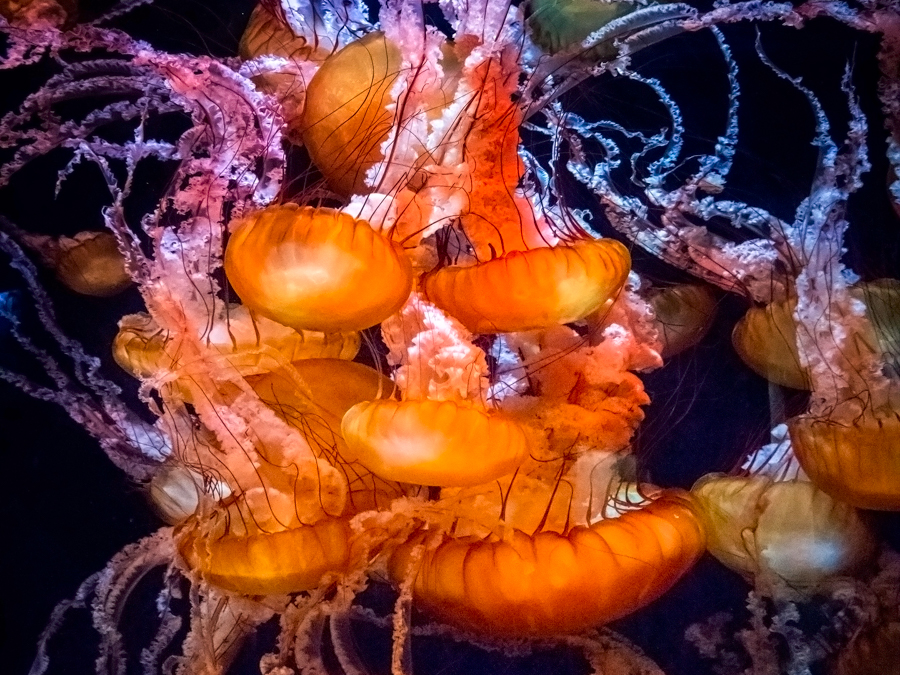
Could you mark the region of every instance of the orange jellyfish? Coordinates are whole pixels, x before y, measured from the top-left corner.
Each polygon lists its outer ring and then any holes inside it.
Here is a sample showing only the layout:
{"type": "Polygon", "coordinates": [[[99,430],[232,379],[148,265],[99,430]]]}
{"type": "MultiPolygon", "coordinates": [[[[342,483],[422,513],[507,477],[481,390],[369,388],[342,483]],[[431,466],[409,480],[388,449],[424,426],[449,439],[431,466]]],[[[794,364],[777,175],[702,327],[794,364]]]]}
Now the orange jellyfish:
{"type": "MultiPolygon", "coordinates": [[[[313,331],[297,331],[260,316],[254,318],[244,305],[231,305],[217,316],[206,329],[205,335],[186,338],[195,342],[198,338],[208,352],[222,357],[229,367],[244,375],[264,373],[286,363],[312,358],[330,358],[351,359],[356,356],[360,343],[360,336],[354,332],[325,334],[313,331]]],[[[161,329],[149,314],[140,313],[124,316],[119,323],[119,330],[113,342],[113,357],[122,368],[136,377],[145,378],[157,377],[183,367],[186,356],[182,347],[183,336],[177,336],[161,329]]]]}
{"type": "Polygon", "coordinates": [[[710,329],[716,310],[716,298],[708,287],[694,284],[682,284],[650,290],[648,301],[654,312],[662,345],[661,356],[667,359],[697,344],[710,329]]]}
{"type": "Polygon", "coordinates": [[[477,333],[490,333],[524,331],[549,327],[580,320],[601,307],[618,293],[626,281],[630,268],[630,254],[621,243],[609,238],[551,247],[543,247],[522,251],[512,251],[496,259],[466,267],[443,267],[425,275],[422,286],[427,298],[456,318],[471,331],[477,333]]]}
{"type": "MultiPolygon", "coordinates": [[[[796,389],[811,389],[810,375],[802,364],[798,349],[797,323],[794,316],[797,304],[796,297],[773,302],[763,307],[751,307],[734,328],[732,341],[736,351],[743,361],[758,374],[776,384],[796,389]]],[[[900,350],[900,282],[893,279],[880,279],[870,282],[862,282],[848,289],[851,297],[866,304],[869,327],[861,334],[853,334],[852,339],[860,342],[865,349],[889,360],[900,350]]]]}
{"type": "Polygon", "coordinates": [[[740,358],[756,373],[774,383],[791,388],[808,390],[811,386],[808,374],[802,366],[797,351],[797,328],[793,316],[796,300],[775,302],[763,307],[751,307],[744,316],[735,326],[732,336],[733,345],[740,358]]]}
{"type": "Polygon", "coordinates": [[[274,9],[264,2],[256,5],[243,34],[238,49],[240,57],[246,61],[262,56],[273,56],[289,60],[289,67],[279,72],[263,72],[251,78],[258,88],[277,97],[283,109],[287,125],[287,135],[292,142],[301,143],[301,138],[297,128],[304,109],[307,83],[315,70],[330,54],[335,46],[329,35],[317,34],[313,25],[312,36],[295,35],[287,21],[279,14],[284,10],[274,9]]]}
{"type": "Polygon", "coordinates": [[[349,562],[350,523],[344,515],[348,487],[343,474],[331,466],[303,435],[281,423],[276,416],[253,403],[235,380],[214,384],[192,379],[204,395],[193,395],[198,418],[217,422],[213,416],[228,407],[240,409],[234,402],[242,399],[247,412],[230,415],[229,423],[214,432],[178,410],[178,403],[163,392],[168,414],[165,420],[177,433],[178,445],[173,451],[174,468],[156,487],[155,501],[171,516],[185,518],[176,526],[175,541],[186,568],[215,586],[245,595],[268,595],[298,592],[317,587],[325,574],[342,572],[349,562]],[[198,486],[192,493],[190,483],[198,486]]]}
{"type": "Polygon", "coordinates": [[[58,280],[71,290],[84,295],[99,297],[111,297],[127,289],[133,282],[126,269],[124,257],[120,251],[116,237],[109,232],[83,231],[72,237],[53,237],[29,234],[24,232],[16,233],[23,243],[37,252],[47,266],[54,270],[58,280]]]}
{"type": "Polygon", "coordinates": [[[329,185],[341,195],[364,194],[370,191],[365,182],[367,171],[383,158],[381,149],[395,123],[394,114],[388,109],[392,88],[400,73],[401,53],[381,32],[373,32],[346,46],[326,60],[308,85],[303,116],[294,126],[299,128],[304,142],[314,163],[324,175],[329,185]]]}
{"type": "Polygon", "coordinates": [[[348,520],[339,518],[327,518],[310,525],[300,525],[275,532],[250,530],[237,533],[229,532],[231,526],[227,514],[217,514],[216,529],[197,534],[189,528],[181,532],[179,550],[190,568],[197,571],[205,580],[221,588],[248,595],[277,595],[310,590],[318,587],[326,574],[342,572],[350,560],[350,529],[348,520]]]}
{"type": "Polygon", "coordinates": [[[861,380],[848,387],[842,399],[829,407],[798,416],[787,422],[795,453],[801,465],[814,483],[834,498],[860,508],[893,511],[900,510],[900,397],[896,370],[900,348],[900,282],[889,278],[852,287],[850,296],[865,303],[867,321],[862,329],[848,335],[846,352],[873,355],[874,368],[869,372],[859,369],[861,380]]]}
{"type": "Polygon", "coordinates": [[[867,411],[851,419],[805,415],[794,418],[788,422],[794,450],[801,465],[816,485],[837,500],[865,509],[900,511],[900,414],[896,410],[886,409],[877,411],[867,411]]]}
{"type": "Polygon", "coordinates": [[[642,485],[641,492],[652,495],[595,521],[583,523],[560,532],[542,531],[530,534],[511,527],[503,535],[461,536],[420,533],[398,548],[390,560],[391,577],[400,585],[411,574],[413,597],[418,605],[440,620],[477,633],[517,638],[541,637],[580,632],[626,615],[653,601],[670,588],[699,558],[705,547],[705,533],[692,497],[681,490],[661,490],[642,485]]]}
{"type": "Polygon", "coordinates": [[[374,369],[363,364],[336,359],[323,358],[298,361],[285,368],[262,375],[251,376],[246,378],[261,400],[288,424],[300,431],[309,442],[322,449],[322,453],[332,465],[344,474],[348,490],[347,513],[356,513],[366,510],[386,507],[391,500],[403,495],[404,491],[396,484],[373,475],[366,469],[348,459],[351,455],[342,434],[341,421],[347,411],[359,402],[393,398],[396,391],[394,383],[374,369]]]}
{"type": "Polygon", "coordinates": [[[758,589],[771,593],[789,589],[802,593],[819,592],[828,581],[860,571],[871,559],[875,551],[875,535],[864,515],[852,506],[834,499],[806,479],[777,480],[765,475],[733,476],[709,474],[699,480],[692,489],[702,512],[708,535],[708,551],[723,564],[754,582],[758,589]]]}
{"type": "Polygon", "coordinates": [[[528,454],[528,440],[520,425],[502,412],[486,405],[482,397],[483,374],[487,369],[483,352],[472,345],[467,331],[457,322],[414,294],[403,310],[386,324],[385,333],[396,331],[398,343],[391,346],[404,361],[397,379],[402,393],[400,401],[386,399],[362,402],[350,408],[343,417],[341,429],[348,446],[348,459],[357,461],[377,475],[385,479],[431,486],[468,486],[481,484],[513,472],[528,454]],[[428,357],[429,349],[437,352],[428,357]]]}
{"type": "Polygon", "coordinates": [[[516,422],[499,413],[470,402],[414,400],[396,401],[383,400],[360,403],[349,410],[342,421],[342,432],[350,447],[350,459],[355,459],[376,474],[386,479],[432,486],[464,486],[480,484],[514,471],[528,453],[526,436],[516,422]]]}
{"type": "Polygon", "coordinates": [[[381,322],[405,303],[412,286],[412,273],[410,264],[401,248],[383,235],[375,231],[365,222],[334,210],[285,204],[254,213],[236,224],[225,253],[225,268],[228,279],[245,304],[262,315],[295,329],[321,331],[326,333],[364,329],[381,322]]]}

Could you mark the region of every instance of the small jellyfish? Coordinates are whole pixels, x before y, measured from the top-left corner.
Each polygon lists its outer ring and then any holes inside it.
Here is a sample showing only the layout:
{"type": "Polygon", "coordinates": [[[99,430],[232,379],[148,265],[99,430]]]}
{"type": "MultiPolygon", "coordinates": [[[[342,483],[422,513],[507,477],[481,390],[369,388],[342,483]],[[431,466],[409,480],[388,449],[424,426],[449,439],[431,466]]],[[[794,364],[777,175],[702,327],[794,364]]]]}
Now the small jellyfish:
{"type": "Polygon", "coordinates": [[[268,4],[264,2],[258,4],[252,12],[247,26],[241,38],[238,51],[241,58],[246,61],[263,56],[271,56],[290,60],[290,69],[278,72],[262,72],[250,78],[260,90],[277,97],[283,109],[287,127],[287,137],[294,143],[301,143],[298,127],[302,115],[306,97],[306,85],[312,71],[330,55],[334,47],[327,35],[314,35],[312,40],[305,36],[295,34],[288,23],[268,4]]]}
{"type": "Polygon", "coordinates": [[[786,587],[803,592],[817,592],[828,580],[857,572],[870,561],[875,550],[875,536],[866,518],[856,508],[834,499],[806,479],[777,480],[765,475],[729,476],[722,474],[708,474],[698,481],[691,490],[699,502],[707,530],[709,552],[727,567],[743,575],[760,589],[770,591],[786,587]]]}
{"type": "Polygon", "coordinates": [[[745,364],[762,377],[776,384],[795,389],[808,390],[811,386],[808,374],[801,364],[797,349],[797,328],[793,315],[797,300],[789,301],[774,302],[763,307],[751,307],[735,326],[732,335],[732,342],[736,351],[745,364]]]}
{"type": "Polygon", "coordinates": [[[364,194],[370,191],[365,182],[367,171],[384,157],[381,148],[394,125],[394,115],[387,107],[392,101],[391,90],[400,74],[401,52],[381,32],[373,32],[348,45],[327,59],[309,83],[303,116],[299,123],[304,144],[317,168],[323,173],[330,187],[341,195],[364,194]]]}
{"type": "MultiPolygon", "coordinates": [[[[221,355],[230,367],[246,376],[263,373],[278,367],[283,363],[312,358],[328,358],[353,359],[361,346],[359,333],[351,332],[326,334],[314,331],[296,331],[264,317],[253,317],[245,306],[232,304],[218,315],[202,336],[193,336],[193,340],[199,338],[211,355],[221,355]]],[[[162,330],[148,313],[125,315],[119,322],[119,330],[113,343],[113,357],[120,366],[135,377],[144,378],[158,377],[183,367],[187,358],[183,350],[181,337],[162,330]]]]}
{"type": "Polygon", "coordinates": [[[660,354],[664,359],[668,359],[684,351],[700,342],[710,329],[716,310],[716,299],[709,287],[695,284],[682,284],[661,288],[651,288],[647,299],[653,310],[662,346],[660,354]]]}
{"type": "Polygon", "coordinates": [[[114,235],[108,232],[83,231],[72,237],[60,237],[56,239],[51,237],[22,234],[23,243],[36,250],[43,260],[55,273],[59,281],[71,290],[84,295],[99,297],[110,297],[116,295],[131,286],[133,282],[125,267],[125,259],[119,249],[118,243],[114,235]]]}
{"type": "MultiPolygon", "coordinates": [[[[530,0],[527,4],[528,25],[535,43],[549,53],[553,54],[574,47],[579,47],[584,39],[607,24],[634,11],[638,6],[629,2],[598,2],[594,0],[530,0]]],[[[601,43],[585,53],[580,54],[583,58],[600,59],[608,59],[618,54],[615,46],[609,43],[601,43]]]]}
{"type": "Polygon", "coordinates": [[[880,411],[868,411],[848,419],[810,415],[802,415],[789,420],[788,424],[794,449],[800,464],[816,485],[835,499],[864,509],[900,511],[900,414],[895,410],[887,409],[880,411]]]}
{"type": "MultiPolygon", "coordinates": [[[[786,300],[776,301],[762,307],[751,307],[735,327],[732,336],[733,345],[740,358],[756,373],[776,384],[796,389],[809,390],[811,386],[809,374],[802,364],[798,349],[797,323],[795,317],[797,302],[793,297],[786,300]]],[[[900,282],[893,279],[881,279],[870,282],[861,282],[848,289],[852,298],[865,304],[867,309],[868,327],[863,333],[853,335],[854,339],[862,341],[867,349],[891,363],[900,348],[900,282]]]]}

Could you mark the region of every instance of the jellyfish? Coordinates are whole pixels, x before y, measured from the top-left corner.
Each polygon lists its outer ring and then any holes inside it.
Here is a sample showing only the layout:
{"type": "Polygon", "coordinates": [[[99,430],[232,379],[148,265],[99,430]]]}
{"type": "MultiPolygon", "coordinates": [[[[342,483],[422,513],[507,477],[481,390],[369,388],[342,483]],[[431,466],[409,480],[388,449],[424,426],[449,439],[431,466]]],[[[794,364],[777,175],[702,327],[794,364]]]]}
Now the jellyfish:
{"type": "Polygon", "coordinates": [[[764,447],[745,463],[746,475],[707,474],[691,488],[699,500],[709,536],[709,551],[727,567],[749,577],[760,592],[785,597],[795,594],[822,593],[833,579],[852,576],[870,563],[876,551],[876,538],[866,515],[851,505],[832,498],[809,480],[792,451],[792,445],[785,426],[775,429],[776,441],[764,447]]]}
{"type": "MultiPolygon", "coordinates": [[[[617,632],[659,610],[675,615],[702,551],[735,552],[735,531],[752,530],[758,544],[731,560],[757,586],[749,595],[751,659],[778,663],[778,635],[787,638],[796,673],[817,657],[796,616],[806,596],[783,601],[766,596],[773,578],[822,590],[836,575],[851,579],[831,596],[843,623],[819,641],[853,656],[891,635],[893,619],[864,588],[876,579],[893,589],[889,554],[874,559],[875,538],[859,508],[894,508],[894,475],[877,484],[867,479],[893,456],[897,353],[892,282],[860,281],[841,256],[850,225],[844,207],[864,182],[871,134],[849,70],[840,83],[849,122],[834,133],[818,96],[759,44],[749,57],[811,109],[818,160],[811,188],[792,219],[740,198],[728,183],[740,169],[738,107],[746,104],[730,24],[780,22],[804,31],[814,17],[883,36],[883,91],[895,91],[889,6],[737,4],[702,10],[681,4],[433,2],[310,2],[265,0],[228,54],[169,52],[127,21],[142,3],[126,3],[81,25],[17,15],[8,24],[4,71],[46,66],[51,74],[0,121],[1,181],[8,197],[45,162],[57,162],[55,192],[64,200],[77,177],[88,171],[102,196],[96,214],[135,289],[117,309],[120,329],[100,351],[132,375],[114,374],[64,333],[35,265],[17,243],[38,202],[4,217],[0,245],[22,290],[2,297],[3,338],[25,366],[4,366],[1,377],[33,396],[62,405],[150,500],[167,525],[124,549],[55,611],[38,643],[34,674],[54,668],[56,639],[71,611],[87,610],[99,634],[98,672],[122,670],[135,659],[127,621],[144,588],[157,584],[140,661],[146,672],[208,673],[251,668],[266,673],[414,673],[432,666],[421,650],[436,639],[514,663],[530,651],[574,650],[595,673],[661,671],[617,632]],[[800,377],[809,394],[772,407],[773,422],[786,422],[798,462],[808,477],[751,473],[746,491],[757,503],[710,519],[703,483],[691,493],[648,477],[639,448],[642,426],[655,412],[649,373],[702,347],[716,304],[729,304],[734,293],[752,306],[734,341],[752,367],[781,384],[799,383],[772,375],[772,358],[800,377]],[[682,109],[647,64],[694,33],[716,54],[724,101],[716,139],[695,147],[682,109]],[[645,94],[620,117],[588,109],[586,94],[620,85],[645,94]],[[791,552],[792,536],[813,530],[811,548],[838,544],[847,554],[835,564],[791,552]],[[668,279],[652,279],[650,257],[667,264],[668,279]],[[848,641],[848,632],[869,624],[873,638],[848,641]],[[382,660],[358,647],[376,635],[382,660]],[[827,460],[835,448],[855,471],[827,460]]],[[[669,667],[665,650],[643,642],[669,667]]]]}

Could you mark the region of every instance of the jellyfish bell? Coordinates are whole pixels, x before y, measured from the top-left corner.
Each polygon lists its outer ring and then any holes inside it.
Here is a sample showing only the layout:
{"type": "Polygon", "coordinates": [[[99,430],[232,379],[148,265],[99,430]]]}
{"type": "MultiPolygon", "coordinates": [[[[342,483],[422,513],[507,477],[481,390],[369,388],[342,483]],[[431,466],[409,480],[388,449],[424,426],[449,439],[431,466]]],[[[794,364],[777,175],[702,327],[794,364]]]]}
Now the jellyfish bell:
{"type": "Polygon", "coordinates": [[[7,0],[0,5],[0,14],[13,25],[29,28],[39,28],[44,26],[59,27],[72,24],[77,20],[78,8],[76,0],[7,0]]]}
{"type": "Polygon", "coordinates": [[[751,307],[744,316],[735,326],[732,336],[732,340],[735,350],[744,362],[755,372],[771,382],[790,388],[808,390],[811,386],[808,375],[801,364],[797,351],[797,330],[793,315],[796,301],[772,302],[764,307],[751,307]]]}
{"type": "Polygon", "coordinates": [[[348,444],[349,459],[356,460],[377,475],[390,480],[437,486],[462,486],[477,485],[513,472],[527,455],[527,440],[519,425],[499,412],[490,411],[467,401],[395,401],[384,400],[357,404],[348,410],[341,423],[342,433],[348,444]]]}
{"type": "Polygon", "coordinates": [[[803,415],[791,419],[788,423],[793,444],[799,461],[814,483],[822,490],[837,500],[865,509],[892,511],[900,511],[900,414],[893,409],[880,411],[867,411],[851,417],[803,415]]]}
{"type": "Polygon", "coordinates": [[[705,534],[691,497],[681,490],[663,490],[653,499],[616,517],[574,527],[563,534],[546,531],[530,535],[514,528],[503,539],[442,535],[430,540],[424,532],[397,549],[390,560],[390,572],[396,583],[411,575],[414,600],[427,612],[451,624],[481,634],[520,638],[579,632],[626,615],[651,602],[671,587],[698,560],[705,546],[705,534]]]}
{"type": "Polygon", "coordinates": [[[121,252],[117,238],[110,232],[82,231],[72,237],[62,236],[57,238],[20,232],[15,233],[25,245],[36,251],[46,265],[52,269],[61,283],[74,292],[84,295],[105,298],[115,296],[131,286],[134,282],[126,269],[125,258],[121,252]]]}
{"type": "MultiPolygon", "coordinates": [[[[578,46],[591,34],[610,22],[635,10],[637,5],[627,2],[616,2],[600,3],[587,0],[528,0],[526,14],[532,38],[544,50],[552,54],[578,46]]],[[[614,57],[617,52],[612,45],[601,43],[580,56],[587,58],[604,59],[614,57]]]]}
{"type": "Polygon", "coordinates": [[[225,253],[225,268],[228,279],[246,306],[262,315],[297,330],[310,330],[328,333],[360,330],[379,323],[398,309],[406,300],[412,287],[412,269],[407,257],[399,246],[364,222],[334,210],[285,204],[254,213],[235,225],[225,253]]]}
{"type": "Polygon", "coordinates": [[[664,359],[668,359],[699,343],[710,329],[716,310],[716,298],[708,286],[693,284],[682,284],[666,287],[652,288],[647,300],[653,309],[662,344],[661,355],[664,359]]]}
{"type": "Polygon", "coordinates": [[[757,589],[769,593],[780,593],[787,589],[801,593],[821,592],[829,581],[859,572],[870,562],[875,551],[875,535],[865,516],[852,506],[832,498],[807,480],[798,479],[777,481],[766,475],[735,476],[708,474],[696,482],[692,490],[700,506],[708,534],[708,551],[722,563],[754,583],[757,589]]]}
{"type": "Polygon", "coordinates": [[[260,90],[277,97],[284,111],[289,139],[296,144],[302,142],[298,129],[305,103],[307,83],[315,71],[335,49],[336,45],[324,34],[320,36],[314,33],[312,40],[304,35],[296,35],[287,21],[268,3],[260,2],[253,10],[240,42],[238,50],[239,56],[246,61],[264,57],[276,57],[289,60],[290,68],[274,72],[262,72],[251,78],[260,90]]]}
{"type": "MultiPolygon", "coordinates": [[[[776,384],[796,389],[809,390],[812,385],[808,371],[803,365],[798,349],[797,323],[795,319],[797,298],[790,298],[759,307],[751,307],[735,326],[732,336],[734,348],[743,361],[756,373],[776,384]]],[[[864,349],[890,359],[898,352],[900,329],[900,283],[893,279],[880,279],[869,282],[861,282],[848,289],[852,298],[864,304],[869,322],[863,332],[854,334],[853,338],[862,343],[864,349]]]]}
{"type": "Polygon", "coordinates": [[[630,256],[625,246],[611,238],[577,243],[570,246],[541,247],[523,251],[514,251],[495,259],[469,267],[444,267],[425,275],[423,289],[427,298],[459,320],[471,331],[477,333],[515,332],[546,328],[583,319],[615,296],[625,283],[630,269],[630,256]]]}
{"type": "Polygon", "coordinates": [[[401,57],[399,49],[380,32],[373,32],[351,43],[327,59],[308,85],[303,116],[295,123],[315,165],[322,172],[330,186],[341,195],[364,194],[369,191],[365,181],[368,170],[383,158],[381,146],[386,141],[395,121],[393,113],[388,109],[394,84],[400,75],[401,57]]]}
{"type": "MultiPolygon", "coordinates": [[[[256,531],[235,535],[198,532],[191,529],[183,529],[179,536],[179,552],[188,567],[198,573],[203,579],[220,588],[246,595],[283,595],[317,588],[325,575],[342,573],[346,568],[350,558],[349,540],[350,534],[349,521],[339,518],[327,518],[309,525],[302,525],[274,532],[256,531]]],[[[203,526],[217,528],[224,515],[216,514],[217,522],[203,526]]]]}
{"type": "Polygon", "coordinates": [[[148,313],[128,314],[119,321],[119,330],[113,342],[113,359],[125,370],[138,378],[152,378],[166,372],[178,370],[188,358],[181,344],[184,339],[194,342],[198,341],[211,356],[222,356],[228,367],[245,376],[264,373],[290,362],[311,358],[328,358],[353,359],[359,350],[360,338],[356,332],[324,333],[313,331],[298,331],[261,316],[253,316],[245,306],[233,304],[218,310],[208,325],[203,327],[204,335],[182,337],[162,329],[148,313]]]}

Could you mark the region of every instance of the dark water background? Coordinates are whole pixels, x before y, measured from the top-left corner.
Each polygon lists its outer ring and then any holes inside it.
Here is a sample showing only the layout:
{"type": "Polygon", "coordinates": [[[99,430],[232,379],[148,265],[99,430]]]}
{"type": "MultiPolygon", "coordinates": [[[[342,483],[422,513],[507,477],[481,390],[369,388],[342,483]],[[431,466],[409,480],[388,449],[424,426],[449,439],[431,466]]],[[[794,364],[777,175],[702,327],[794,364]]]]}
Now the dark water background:
{"type": "MultiPolygon", "coordinates": [[[[101,567],[123,547],[159,527],[141,491],[110,463],[93,439],[54,405],[30,400],[0,382],[0,436],[3,581],[2,672],[27,673],[38,636],[56,602],[72,595],[82,580],[101,567]]],[[[716,323],[704,342],[643,379],[653,401],[634,445],[643,476],[661,485],[688,487],[704,472],[729,470],[744,453],[766,442],[770,425],[769,386],[740,363],[730,346],[730,329],[747,307],[738,297],[722,297],[716,323]]],[[[818,93],[832,117],[834,138],[842,138],[847,116],[839,77],[849,61],[870,123],[870,151],[874,166],[863,189],[851,199],[848,264],[865,277],[897,276],[900,271],[900,224],[887,199],[882,123],[875,94],[875,40],[821,19],[802,31],[761,25],[762,40],[769,57],[818,93]]],[[[811,116],[803,98],[758,63],[753,51],[756,28],[750,24],[723,28],[740,66],[742,87],[740,151],[729,184],[734,196],[765,207],[787,219],[807,192],[816,160],[811,116]]],[[[739,622],[748,585],[708,556],[661,600],[613,626],[643,648],[670,675],[712,672],[683,637],[685,627],[723,609],[735,612],[739,622]]],[[[686,152],[708,152],[723,125],[725,105],[724,67],[708,34],[678,37],[641,53],[636,59],[641,73],[658,77],[682,107],[689,133],[686,152]]],[[[196,0],[163,0],[112,24],[167,51],[232,56],[253,4],[250,0],[207,3],[196,0]]],[[[108,197],[93,170],[83,168],[53,200],[52,187],[61,159],[55,156],[0,192],[0,212],[28,230],[57,234],[102,228],[98,211],[108,197]]],[[[109,301],[75,296],[45,274],[63,329],[104,360],[104,374],[121,386],[133,402],[134,382],[112,363],[108,353],[119,316],[143,309],[135,289],[109,301]]],[[[526,660],[509,660],[465,646],[420,639],[414,653],[417,674],[582,672],[578,655],[554,650],[526,660]]],[[[606,81],[574,93],[570,105],[621,121],[627,128],[663,126],[662,108],[635,94],[629,83],[606,81]]],[[[82,613],[64,632],[52,652],[58,673],[91,672],[96,642],[82,613]]],[[[358,637],[375,673],[384,673],[389,637],[361,631],[358,637]]],[[[41,66],[3,77],[10,98],[20,98],[41,79],[41,66]]],[[[679,280],[680,274],[636,251],[636,267],[661,280],[679,280]]],[[[879,516],[882,534],[898,546],[898,518],[879,516]]],[[[258,653],[250,649],[233,672],[255,672],[258,653]]],[[[785,406],[789,415],[803,409],[803,394],[787,393],[785,406]]],[[[145,607],[126,617],[136,644],[145,607]]],[[[14,274],[0,268],[0,291],[17,287],[14,274]]],[[[262,631],[256,649],[266,651],[271,631],[262,631]]],[[[389,600],[389,591],[378,589],[372,603],[389,600]]],[[[159,187],[157,177],[146,176],[148,193],[159,187]]],[[[84,11],[89,16],[98,9],[89,3],[84,11]]],[[[5,350],[10,336],[3,334],[0,344],[5,350]]]]}

